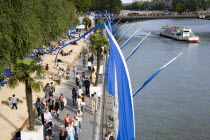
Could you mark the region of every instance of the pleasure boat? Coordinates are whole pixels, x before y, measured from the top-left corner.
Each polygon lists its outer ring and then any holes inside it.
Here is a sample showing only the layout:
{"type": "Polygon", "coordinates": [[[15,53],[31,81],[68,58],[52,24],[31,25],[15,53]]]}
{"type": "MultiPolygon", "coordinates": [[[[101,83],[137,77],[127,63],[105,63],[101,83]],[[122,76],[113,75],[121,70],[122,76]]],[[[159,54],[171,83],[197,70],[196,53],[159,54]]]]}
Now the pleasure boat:
{"type": "Polygon", "coordinates": [[[187,28],[175,26],[163,26],[162,29],[163,27],[164,31],[160,33],[160,36],[162,36],[170,38],[181,41],[194,42],[200,42],[200,40],[198,36],[194,35],[194,34],[190,28],[187,28]]]}

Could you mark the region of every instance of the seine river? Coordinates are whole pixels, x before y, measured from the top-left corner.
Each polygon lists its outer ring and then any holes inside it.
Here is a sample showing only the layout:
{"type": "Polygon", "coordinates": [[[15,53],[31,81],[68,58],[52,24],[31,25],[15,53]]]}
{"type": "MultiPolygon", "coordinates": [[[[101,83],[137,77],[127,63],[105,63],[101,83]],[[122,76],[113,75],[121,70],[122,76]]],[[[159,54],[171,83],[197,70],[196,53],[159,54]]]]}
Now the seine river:
{"type": "Polygon", "coordinates": [[[210,20],[192,19],[165,19],[161,20],[154,20],[131,23],[127,24],[119,34],[120,37],[132,24],[136,24],[123,39],[119,43],[121,46],[139,27],[141,29],[138,34],[123,50],[124,55],[126,58],[132,50],[148,32],[152,33],[143,43],[136,53],[127,61],[131,78],[133,93],[156,71],[179,53],[183,53],[184,54],[167,67],[151,82],[138,94],[135,96],[134,101],[136,132],[136,140],[205,140],[210,139],[210,20]],[[163,25],[171,25],[191,28],[195,34],[199,36],[202,41],[199,43],[190,43],[175,41],[167,38],[161,37],[158,35],[163,25]]]}

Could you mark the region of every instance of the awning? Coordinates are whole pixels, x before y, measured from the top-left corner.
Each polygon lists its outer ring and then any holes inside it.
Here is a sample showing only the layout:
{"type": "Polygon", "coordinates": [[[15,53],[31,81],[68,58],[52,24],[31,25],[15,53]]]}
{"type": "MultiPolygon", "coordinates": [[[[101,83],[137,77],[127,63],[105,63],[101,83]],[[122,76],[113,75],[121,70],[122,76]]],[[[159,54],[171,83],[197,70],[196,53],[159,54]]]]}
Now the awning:
{"type": "Polygon", "coordinates": [[[76,29],[85,29],[85,25],[81,24],[77,26],[76,29]]]}

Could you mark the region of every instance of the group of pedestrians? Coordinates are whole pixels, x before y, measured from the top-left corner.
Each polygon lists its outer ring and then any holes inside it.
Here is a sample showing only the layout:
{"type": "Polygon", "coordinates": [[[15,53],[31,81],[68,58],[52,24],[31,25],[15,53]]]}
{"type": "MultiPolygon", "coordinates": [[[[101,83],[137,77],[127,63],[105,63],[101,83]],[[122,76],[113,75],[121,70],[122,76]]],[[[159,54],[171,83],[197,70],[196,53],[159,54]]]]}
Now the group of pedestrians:
{"type": "Polygon", "coordinates": [[[45,125],[47,121],[51,120],[52,117],[48,117],[52,115],[48,115],[50,114],[48,113],[52,114],[51,113],[55,114],[56,118],[59,119],[60,119],[59,110],[64,111],[64,107],[65,107],[67,103],[67,99],[62,95],[64,94],[60,94],[60,97],[55,99],[51,96],[47,99],[46,100],[44,104],[43,102],[45,101],[41,101],[40,98],[37,98],[36,102],[34,104],[37,110],[38,116],[38,117],[41,116],[41,120],[43,125],[45,125]],[[46,114],[48,116],[47,118],[49,119],[46,119],[46,114]]]}
{"type": "Polygon", "coordinates": [[[58,130],[59,130],[59,136],[60,140],[74,140],[74,139],[78,140],[79,138],[79,132],[81,132],[82,126],[82,119],[84,116],[82,111],[81,110],[77,110],[77,111],[74,115],[72,119],[68,113],[67,116],[64,118],[63,123],[64,124],[60,124],[60,126],[58,130]]]}
{"type": "MultiPolygon", "coordinates": [[[[74,107],[75,105],[77,110],[74,115],[70,116],[69,112],[64,119],[63,117],[63,122],[58,129],[59,133],[59,136],[60,140],[75,140],[79,139],[79,132],[81,132],[82,128],[82,122],[84,115],[86,103],[86,97],[90,97],[89,102],[90,107],[91,105],[91,114],[94,115],[97,110],[98,106],[97,107],[98,101],[98,97],[96,92],[90,95],[90,85],[95,83],[96,76],[94,67],[92,67],[93,59],[94,57],[92,53],[91,58],[86,59],[86,56],[82,56],[80,53],[80,59],[83,63],[83,66],[84,72],[83,72],[79,74],[77,71],[77,67],[74,67],[73,70],[75,81],[76,86],[72,88],[72,103],[74,107]],[[87,67],[89,71],[90,78],[86,75],[85,70],[87,67]],[[83,91],[83,87],[85,88],[84,93],[83,91]]],[[[61,120],[59,111],[64,111],[65,107],[67,104],[67,100],[62,93],[59,98],[54,98],[53,93],[55,92],[55,88],[52,83],[47,83],[47,84],[44,89],[45,93],[45,101],[41,101],[38,97],[35,104],[34,104],[37,109],[38,115],[38,117],[42,116],[41,117],[42,124],[45,125],[49,122],[53,122],[52,121],[53,116],[57,119],[61,120]]],[[[70,69],[67,69],[66,73],[69,80],[70,78],[70,69]]]]}

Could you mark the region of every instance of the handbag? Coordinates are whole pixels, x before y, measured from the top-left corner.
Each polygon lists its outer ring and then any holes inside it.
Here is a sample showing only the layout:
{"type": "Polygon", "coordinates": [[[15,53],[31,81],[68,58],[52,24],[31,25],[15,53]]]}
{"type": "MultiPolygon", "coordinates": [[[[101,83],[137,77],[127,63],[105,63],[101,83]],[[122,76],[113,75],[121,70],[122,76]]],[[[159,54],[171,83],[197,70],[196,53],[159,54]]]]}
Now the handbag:
{"type": "Polygon", "coordinates": [[[84,102],[82,102],[82,105],[85,106],[87,104],[84,102]]]}

